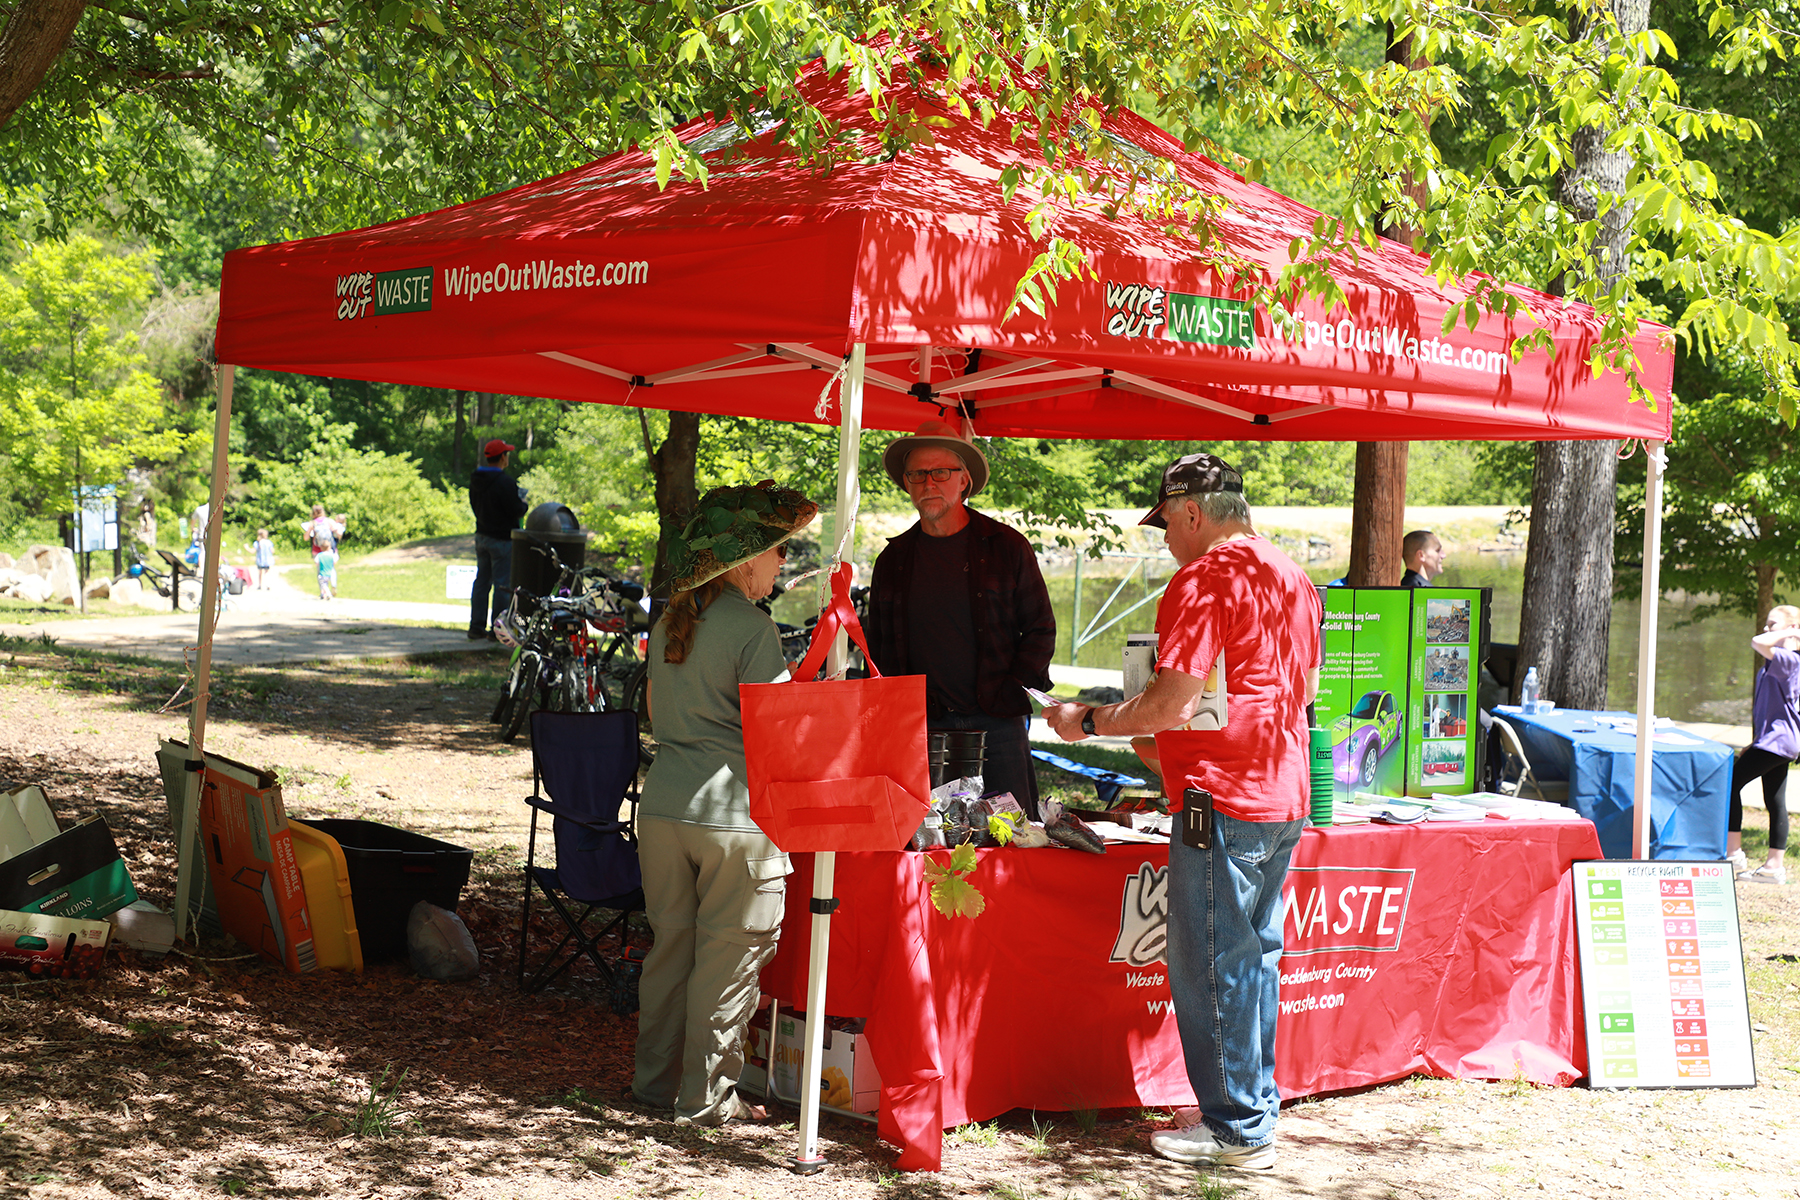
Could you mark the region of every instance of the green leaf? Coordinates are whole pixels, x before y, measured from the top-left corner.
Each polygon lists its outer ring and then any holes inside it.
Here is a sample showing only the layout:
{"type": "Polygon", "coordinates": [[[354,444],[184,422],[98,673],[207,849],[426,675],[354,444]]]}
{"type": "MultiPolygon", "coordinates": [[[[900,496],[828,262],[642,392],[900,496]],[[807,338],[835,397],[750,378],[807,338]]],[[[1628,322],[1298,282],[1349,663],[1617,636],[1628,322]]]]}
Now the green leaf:
{"type": "Polygon", "coordinates": [[[955,874],[946,873],[939,881],[931,885],[930,892],[933,905],[941,914],[948,918],[960,916],[972,919],[979,916],[985,909],[985,898],[974,886],[955,874]]]}

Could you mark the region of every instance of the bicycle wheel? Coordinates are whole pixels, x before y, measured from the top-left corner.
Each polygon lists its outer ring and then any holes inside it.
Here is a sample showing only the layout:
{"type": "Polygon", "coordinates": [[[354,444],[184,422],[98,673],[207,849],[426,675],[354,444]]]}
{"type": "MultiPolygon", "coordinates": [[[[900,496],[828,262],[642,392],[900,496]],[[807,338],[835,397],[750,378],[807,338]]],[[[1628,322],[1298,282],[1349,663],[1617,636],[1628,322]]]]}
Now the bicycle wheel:
{"type": "Polygon", "coordinates": [[[559,710],[570,712],[594,712],[594,706],[590,698],[587,665],[584,659],[575,659],[564,664],[561,672],[559,710]]]}
{"type": "Polygon", "coordinates": [[[512,703],[519,690],[523,668],[524,650],[515,650],[510,661],[500,692],[489,718],[489,723],[499,725],[503,730],[508,724],[512,703]]]}
{"type": "Polygon", "coordinates": [[[518,665],[517,686],[509,700],[509,708],[503,719],[501,737],[502,742],[512,742],[524,724],[531,709],[538,698],[543,668],[541,656],[536,651],[526,651],[521,653],[518,665]]]}

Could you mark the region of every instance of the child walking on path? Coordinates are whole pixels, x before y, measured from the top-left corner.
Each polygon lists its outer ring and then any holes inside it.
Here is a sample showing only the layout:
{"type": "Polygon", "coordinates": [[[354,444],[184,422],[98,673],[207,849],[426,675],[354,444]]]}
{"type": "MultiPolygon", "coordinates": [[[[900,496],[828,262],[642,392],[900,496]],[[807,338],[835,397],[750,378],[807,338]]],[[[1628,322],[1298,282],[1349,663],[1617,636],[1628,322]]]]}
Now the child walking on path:
{"type": "Polygon", "coordinates": [[[267,589],[268,572],[274,568],[274,548],[266,528],[259,528],[253,547],[254,563],[257,570],[257,590],[267,589]]]}

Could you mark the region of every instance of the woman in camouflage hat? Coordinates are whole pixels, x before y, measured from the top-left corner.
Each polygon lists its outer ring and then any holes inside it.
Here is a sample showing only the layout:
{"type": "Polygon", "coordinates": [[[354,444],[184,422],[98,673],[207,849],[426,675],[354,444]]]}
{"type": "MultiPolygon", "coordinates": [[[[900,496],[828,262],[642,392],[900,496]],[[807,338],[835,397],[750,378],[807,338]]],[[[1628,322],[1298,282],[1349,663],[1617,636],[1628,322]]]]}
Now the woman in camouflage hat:
{"type": "Polygon", "coordinates": [[[650,639],[650,696],[659,748],[640,801],[639,842],[647,916],[656,937],[641,975],[639,1026],[633,1092],[643,1102],[674,1110],[677,1122],[709,1126],[763,1114],[736,1095],[744,1034],[758,997],[757,976],[774,953],[784,910],[789,860],[750,819],[738,685],[782,680],[788,676],[776,626],[755,603],[769,594],[786,554],[786,541],[812,521],[819,507],[800,494],[765,482],[752,487],[717,487],[702,497],[691,516],[666,539],[674,596],[650,639]]]}

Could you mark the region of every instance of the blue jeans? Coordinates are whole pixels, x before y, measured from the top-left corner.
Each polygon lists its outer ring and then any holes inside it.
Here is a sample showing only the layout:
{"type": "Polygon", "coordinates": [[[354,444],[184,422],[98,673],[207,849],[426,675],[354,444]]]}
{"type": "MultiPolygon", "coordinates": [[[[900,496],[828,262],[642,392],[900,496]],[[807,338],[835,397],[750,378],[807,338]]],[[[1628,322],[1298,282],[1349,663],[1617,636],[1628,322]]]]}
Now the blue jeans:
{"type": "Polygon", "coordinates": [[[509,600],[510,571],[512,554],[511,539],[493,537],[477,532],[475,536],[477,571],[472,587],[471,602],[470,633],[484,633],[492,627],[492,618],[504,609],[509,600]]]}
{"type": "Polygon", "coordinates": [[[1250,822],[1216,814],[1212,847],[1204,851],[1184,845],[1178,828],[1170,843],[1168,942],[1167,954],[1172,998],[1188,1072],[1206,1127],[1221,1144],[1255,1147],[1272,1141],[1281,1100],[1274,1079],[1282,929],[1282,885],[1305,822],[1250,822]]]}

